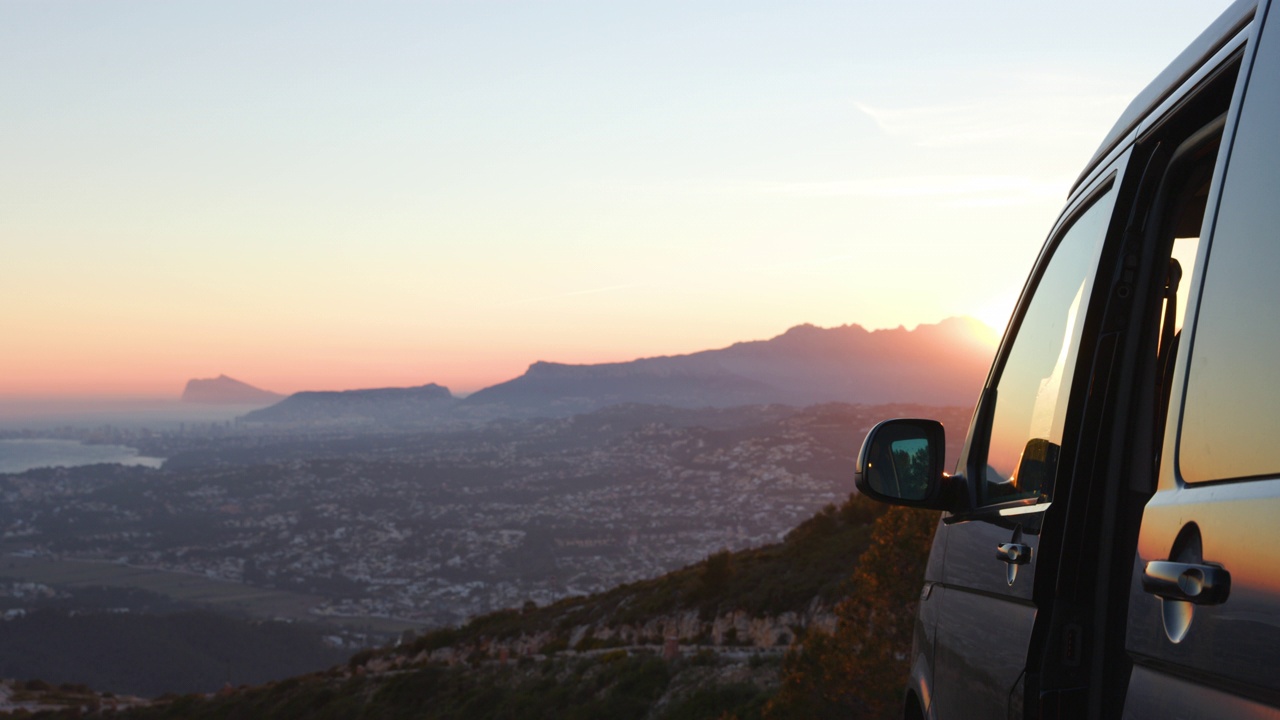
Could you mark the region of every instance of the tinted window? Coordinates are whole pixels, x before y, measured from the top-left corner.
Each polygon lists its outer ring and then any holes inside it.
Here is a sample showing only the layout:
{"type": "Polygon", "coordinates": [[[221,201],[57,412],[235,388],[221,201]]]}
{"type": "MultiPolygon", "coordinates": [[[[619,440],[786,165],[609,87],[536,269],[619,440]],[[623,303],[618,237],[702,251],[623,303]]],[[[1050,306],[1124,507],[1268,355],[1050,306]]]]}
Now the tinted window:
{"type": "Polygon", "coordinates": [[[1280,370],[1280,326],[1274,317],[1280,305],[1280,157],[1280,44],[1270,30],[1261,43],[1225,176],[1222,199],[1211,245],[1195,329],[1179,445],[1179,469],[1184,479],[1190,482],[1280,474],[1280,370]]]}
{"type": "Polygon", "coordinates": [[[981,503],[1050,496],[1062,438],[1065,413],[1095,265],[1115,201],[1110,190],[1079,217],[1059,239],[1020,324],[997,383],[984,482],[979,485],[981,503]]]}

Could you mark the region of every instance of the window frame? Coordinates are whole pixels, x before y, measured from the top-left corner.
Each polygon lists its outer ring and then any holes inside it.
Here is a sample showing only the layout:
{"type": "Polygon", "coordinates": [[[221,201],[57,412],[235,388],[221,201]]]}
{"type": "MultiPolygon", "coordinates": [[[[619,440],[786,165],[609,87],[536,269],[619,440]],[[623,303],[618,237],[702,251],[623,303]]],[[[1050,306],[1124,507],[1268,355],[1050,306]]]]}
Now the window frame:
{"type": "MultiPolygon", "coordinates": [[[[1206,288],[1213,277],[1213,251],[1219,240],[1221,213],[1231,186],[1232,158],[1247,157],[1252,147],[1243,149],[1238,147],[1241,113],[1248,111],[1251,116],[1267,115],[1261,111],[1265,106],[1250,106],[1249,88],[1265,82],[1275,85],[1280,83],[1280,47],[1273,47],[1267,59],[1271,64],[1265,68],[1270,74],[1266,81],[1259,81],[1255,76],[1261,45],[1269,35],[1260,30],[1261,35],[1250,44],[1248,53],[1241,52],[1241,66],[1222,133],[1220,149],[1214,168],[1195,266],[1190,274],[1191,299],[1184,328],[1184,346],[1178,349],[1168,416],[1164,430],[1164,443],[1158,475],[1161,489],[1172,483],[1182,486],[1202,486],[1226,483],[1250,482],[1280,477],[1280,462],[1271,470],[1262,473],[1192,478],[1183,469],[1183,444],[1196,352],[1201,336],[1202,311],[1206,288]]],[[[1280,46],[1279,28],[1271,28],[1270,44],[1280,46]]],[[[1267,128],[1276,128],[1277,122],[1272,118],[1267,128]]]]}
{"type": "Polygon", "coordinates": [[[969,479],[970,507],[977,513],[996,511],[1003,515],[1013,515],[1045,509],[1052,504],[1064,468],[1070,468],[1071,460],[1065,452],[1060,456],[1049,495],[984,502],[982,489],[985,485],[998,387],[1011,353],[1019,338],[1026,315],[1062,241],[1082,217],[1110,195],[1113,201],[1102,237],[1095,240],[1095,250],[1088,266],[1080,311],[1084,315],[1078,322],[1081,329],[1073,367],[1064,370],[1063,378],[1070,377],[1070,386],[1064,397],[1067,404],[1063,429],[1063,446],[1073,437],[1083,389],[1080,380],[1085,367],[1091,365],[1096,325],[1105,299],[1097,297],[1099,271],[1108,263],[1107,257],[1113,251],[1117,223],[1124,224],[1117,211],[1122,201],[1120,178],[1127,164],[1128,151],[1110,161],[1096,179],[1078,192],[1064,211],[1038,254],[1036,262],[1023,287],[982,392],[962,455],[964,475],[969,479]]]}

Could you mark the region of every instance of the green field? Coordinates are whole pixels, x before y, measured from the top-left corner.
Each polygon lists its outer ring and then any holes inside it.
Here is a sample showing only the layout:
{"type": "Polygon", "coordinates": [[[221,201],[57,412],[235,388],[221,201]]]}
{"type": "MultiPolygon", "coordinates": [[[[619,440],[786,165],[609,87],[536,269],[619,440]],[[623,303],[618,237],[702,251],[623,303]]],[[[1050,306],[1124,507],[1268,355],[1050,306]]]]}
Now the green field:
{"type": "Polygon", "coordinates": [[[2,556],[0,560],[0,576],[57,586],[80,587],[100,586],[142,589],[180,601],[201,605],[220,611],[267,619],[282,618],[379,633],[395,633],[424,627],[421,623],[378,617],[328,617],[310,614],[309,609],[323,602],[324,598],[313,595],[261,588],[190,574],[139,568],[106,561],[2,556]]]}

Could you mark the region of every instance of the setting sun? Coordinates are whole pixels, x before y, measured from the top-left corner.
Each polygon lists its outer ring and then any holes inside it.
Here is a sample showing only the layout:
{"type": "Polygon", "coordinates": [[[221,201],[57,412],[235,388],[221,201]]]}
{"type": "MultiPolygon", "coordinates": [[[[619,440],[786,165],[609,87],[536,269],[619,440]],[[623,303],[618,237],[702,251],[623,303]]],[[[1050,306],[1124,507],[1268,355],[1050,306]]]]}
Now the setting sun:
{"type": "Polygon", "coordinates": [[[1008,324],[1017,301],[1018,288],[1011,288],[1005,294],[977,310],[974,314],[975,318],[987,325],[993,331],[992,344],[998,342],[1008,324]]]}

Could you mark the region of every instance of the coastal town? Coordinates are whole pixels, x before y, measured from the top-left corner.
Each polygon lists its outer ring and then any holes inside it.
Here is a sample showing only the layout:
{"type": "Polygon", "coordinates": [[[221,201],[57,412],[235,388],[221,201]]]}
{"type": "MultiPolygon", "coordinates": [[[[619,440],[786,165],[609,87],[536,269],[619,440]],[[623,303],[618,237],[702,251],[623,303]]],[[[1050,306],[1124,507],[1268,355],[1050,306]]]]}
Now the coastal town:
{"type": "Polygon", "coordinates": [[[454,625],[480,613],[589,593],[664,573],[719,552],[772,543],[823,506],[843,500],[852,490],[852,460],[865,430],[892,408],[834,404],[800,410],[778,406],[722,410],[709,419],[690,412],[631,406],[565,419],[524,421],[465,432],[323,437],[154,437],[152,448],[172,455],[163,469],[109,465],[42,469],[0,477],[2,549],[10,558],[90,560],[202,577],[313,597],[305,612],[313,618],[392,618],[423,626],[454,625]]]}

